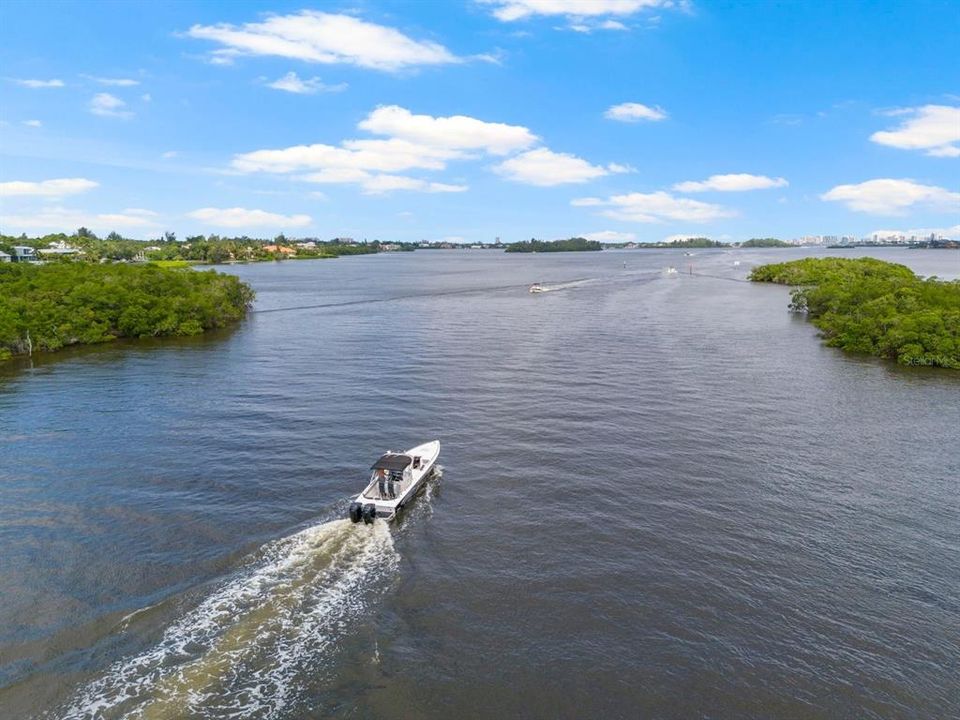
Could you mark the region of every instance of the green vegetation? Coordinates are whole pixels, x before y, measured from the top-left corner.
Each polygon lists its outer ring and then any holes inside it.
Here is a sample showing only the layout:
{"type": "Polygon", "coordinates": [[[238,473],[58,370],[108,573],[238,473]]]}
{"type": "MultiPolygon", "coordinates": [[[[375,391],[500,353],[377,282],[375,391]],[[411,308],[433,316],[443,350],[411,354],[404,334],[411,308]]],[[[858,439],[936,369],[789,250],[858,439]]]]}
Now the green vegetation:
{"type": "Polygon", "coordinates": [[[81,262],[65,262],[45,265],[2,263],[0,267],[0,361],[15,355],[54,351],[69,345],[107,342],[122,337],[130,338],[177,335],[194,335],[238,321],[244,317],[254,297],[252,289],[236,277],[219,273],[157,267],[152,265],[102,264],[81,262]]]}
{"type": "Polygon", "coordinates": [[[693,237],[682,239],[675,239],[669,242],[665,241],[650,243],[639,243],[635,246],[639,249],[661,249],[668,248],[675,249],[680,248],[684,249],[693,248],[710,248],[729,247],[727,244],[704,237],[693,237]]]}
{"type": "Polygon", "coordinates": [[[344,255],[371,254],[387,249],[396,250],[413,250],[414,244],[386,244],[375,241],[368,243],[336,240],[322,241],[314,239],[290,239],[281,234],[271,240],[242,237],[226,238],[215,235],[199,235],[186,237],[183,241],[178,241],[175,233],[167,232],[162,238],[144,241],[125,238],[114,231],[102,239],[85,228],[80,228],[73,234],[58,233],[35,238],[0,235],[0,250],[10,253],[14,245],[30,246],[41,252],[54,243],[62,243],[81,252],[75,256],[52,256],[44,259],[78,259],[95,262],[104,261],[120,262],[173,261],[210,264],[269,261],[288,259],[321,258],[332,258],[344,255]]]}
{"type": "Polygon", "coordinates": [[[752,271],[750,280],[793,285],[791,309],[805,313],[822,332],[827,344],[851,352],[864,353],[895,360],[900,364],[932,366],[960,369],[960,281],[942,281],[935,278],[921,279],[905,266],[869,258],[808,258],[802,260],[759,266],[752,271]]]}
{"type": "Polygon", "coordinates": [[[791,244],[775,238],[753,238],[740,244],[740,247],[746,248],[794,247],[791,244]]]}
{"type": "Polygon", "coordinates": [[[591,241],[581,237],[576,237],[565,240],[547,241],[541,241],[534,239],[514,243],[507,245],[505,252],[511,253],[552,252],[581,251],[598,251],[603,249],[599,241],[591,241]]]}

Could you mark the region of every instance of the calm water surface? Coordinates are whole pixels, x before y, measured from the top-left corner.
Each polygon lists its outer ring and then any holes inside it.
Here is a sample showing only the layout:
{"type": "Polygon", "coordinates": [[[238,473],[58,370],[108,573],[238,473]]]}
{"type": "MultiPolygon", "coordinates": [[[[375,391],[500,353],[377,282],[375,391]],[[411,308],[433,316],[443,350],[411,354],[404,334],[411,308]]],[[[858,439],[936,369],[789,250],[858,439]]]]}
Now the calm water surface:
{"type": "MultiPolygon", "coordinates": [[[[0,371],[0,717],[99,718],[585,718],[943,718],[960,716],[960,373],[906,369],[824,348],[809,323],[787,313],[788,289],[742,282],[752,263],[817,254],[807,250],[700,252],[639,251],[513,256],[492,252],[430,252],[234,267],[258,291],[257,312],[235,330],[197,339],[129,343],[69,352],[0,371]],[[441,439],[443,471],[396,525],[354,526],[341,519],[378,452],[441,439]],[[534,280],[553,290],[539,296],[525,292],[534,280]]],[[[908,264],[923,275],[960,276],[960,253],[877,249],[870,254],[908,264]]]]}

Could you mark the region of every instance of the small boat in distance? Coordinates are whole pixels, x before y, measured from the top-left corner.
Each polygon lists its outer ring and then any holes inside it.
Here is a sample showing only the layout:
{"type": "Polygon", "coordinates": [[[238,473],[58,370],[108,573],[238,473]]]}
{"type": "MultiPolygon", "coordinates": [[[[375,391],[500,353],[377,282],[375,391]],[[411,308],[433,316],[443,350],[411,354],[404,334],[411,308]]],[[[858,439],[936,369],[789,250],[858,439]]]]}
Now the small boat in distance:
{"type": "Polygon", "coordinates": [[[666,269],[666,274],[670,275],[677,274],[678,272],[676,268],[672,266],[671,266],[666,269]]]}
{"type": "Polygon", "coordinates": [[[349,507],[349,516],[352,522],[357,523],[362,519],[365,524],[370,524],[378,517],[389,521],[394,519],[397,513],[411,499],[433,471],[440,452],[440,442],[436,440],[415,447],[403,453],[389,451],[380,457],[371,467],[372,473],[369,483],[363,492],[356,497],[349,507]]]}
{"type": "Polygon", "coordinates": [[[529,290],[530,293],[539,293],[544,292],[544,288],[542,287],[541,283],[537,282],[530,285],[529,290]]]}

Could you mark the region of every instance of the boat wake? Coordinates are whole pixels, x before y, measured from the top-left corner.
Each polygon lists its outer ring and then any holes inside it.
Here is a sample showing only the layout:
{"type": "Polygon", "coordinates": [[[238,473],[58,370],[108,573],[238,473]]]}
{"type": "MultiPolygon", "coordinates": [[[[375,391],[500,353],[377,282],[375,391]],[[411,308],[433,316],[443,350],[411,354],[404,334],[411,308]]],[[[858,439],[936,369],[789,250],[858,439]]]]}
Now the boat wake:
{"type": "Polygon", "coordinates": [[[167,629],[159,643],[138,655],[115,663],[103,676],[81,689],[60,714],[65,719],[95,718],[278,717],[297,702],[304,672],[316,678],[325,658],[333,653],[345,627],[365,614],[372,599],[398,567],[399,558],[386,522],[355,525],[345,519],[320,524],[263,546],[259,559],[224,583],[194,609],[167,629]]]}
{"type": "Polygon", "coordinates": [[[586,278],[567,282],[551,284],[548,285],[544,284],[540,286],[539,292],[544,293],[570,289],[596,282],[597,278],[586,278]]]}

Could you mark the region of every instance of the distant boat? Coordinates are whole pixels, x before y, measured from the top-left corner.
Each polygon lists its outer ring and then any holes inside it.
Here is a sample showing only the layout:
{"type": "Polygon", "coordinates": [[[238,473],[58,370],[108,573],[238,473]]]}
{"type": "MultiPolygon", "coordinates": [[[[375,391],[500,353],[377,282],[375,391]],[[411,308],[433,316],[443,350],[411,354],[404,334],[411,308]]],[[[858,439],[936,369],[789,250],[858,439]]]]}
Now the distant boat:
{"type": "Polygon", "coordinates": [[[389,521],[394,519],[397,513],[411,499],[433,470],[440,453],[440,441],[433,441],[422,444],[402,453],[388,452],[383,455],[373,464],[371,478],[365,490],[356,497],[349,507],[349,517],[355,524],[361,520],[366,524],[370,524],[378,517],[389,521]]]}
{"type": "Polygon", "coordinates": [[[678,272],[676,268],[671,266],[666,269],[666,274],[677,274],[678,272]]]}
{"type": "Polygon", "coordinates": [[[540,293],[545,291],[540,282],[534,283],[529,287],[529,293],[540,293]]]}
{"type": "Polygon", "coordinates": [[[695,254],[689,251],[684,253],[685,256],[692,256],[695,254]]]}
{"type": "Polygon", "coordinates": [[[738,266],[741,264],[739,260],[733,262],[733,266],[737,267],[738,266]]]}

